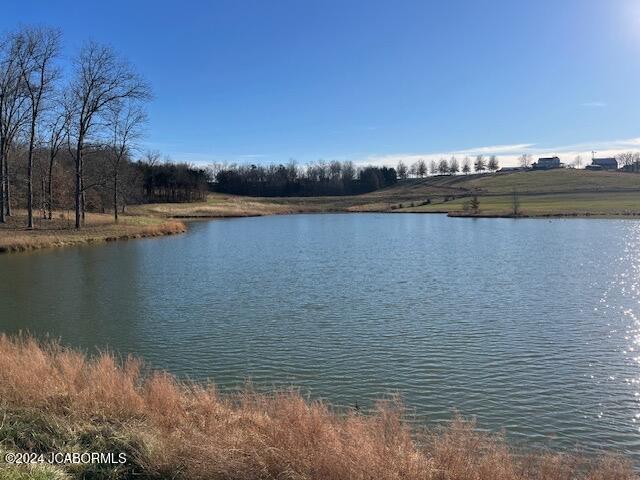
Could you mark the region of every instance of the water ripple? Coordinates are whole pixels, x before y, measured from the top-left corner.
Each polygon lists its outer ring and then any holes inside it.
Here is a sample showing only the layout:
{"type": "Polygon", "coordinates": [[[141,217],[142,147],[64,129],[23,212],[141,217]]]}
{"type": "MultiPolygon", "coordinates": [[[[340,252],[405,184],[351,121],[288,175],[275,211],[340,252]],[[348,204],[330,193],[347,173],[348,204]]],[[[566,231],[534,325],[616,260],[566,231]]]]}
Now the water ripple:
{"type": "Polygon", "coordinates": [[[12,332],[22,329],[61,336],[66,342],[88,348],[108,346],[120,352],[141,355],[153,365],[193,379],[213,378],[224,389],[240,388],[248,378],[259,388],[295,386],[343,407],[370,406],[380,397],[399,392],[416,422],[435,424],[449,420],[455,410],[476,418],[482,428],[501,430],[523,443],[562,449],[607,450],[632,455],[640,463],[640,224],[630,221],[594,220],[466,220],[427,215],[308,215],[234,220],[195,224],[185,236],[0,258],[0,288],[0,330],[12,332]]]}

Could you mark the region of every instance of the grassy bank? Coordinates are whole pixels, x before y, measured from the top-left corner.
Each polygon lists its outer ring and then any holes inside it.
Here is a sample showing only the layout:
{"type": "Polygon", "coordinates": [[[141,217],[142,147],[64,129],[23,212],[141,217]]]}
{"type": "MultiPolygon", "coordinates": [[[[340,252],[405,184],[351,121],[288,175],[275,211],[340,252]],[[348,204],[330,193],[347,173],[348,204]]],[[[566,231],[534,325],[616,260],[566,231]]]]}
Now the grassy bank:
{"type": "Polygon", "coordinates": [[[222,395],[211,385],[187,385],[164,373],[145,370],[137,360],[129,359],[121,364],[108,354],[92,358],[54,344],[41,345],[30,339],[0,336],[0,449],[5,452],[109,452],[126,454],[128,462],[115,466],[102,464],[30,468],[0,463],[0,479],[283,479],[354,480],[358,479],[537,480],[624,480],[634,478],[630,465],[622,459],[607,457],[591,460],[575,456],[546,453],[522,455],[512,451],[501,437],[475,432],[473,424],[458,420],[444,430],[418,433],[407,426],[397,405],[381,404],[375,413],[364,415],[355,412],[339,414],[323,403],[307,401],[295,393],[261,395],[249,391],[233,396],[222,395]]]}
{"type": "Polygon", "coordinates": [[[181,221],[158,218],[138,216],[123,215],[117,224],[113,222],[113,215],[88,213],[84,227],[80,230],[74,229],[74,221],[71,215],[58,212],[52,220],[38,220],[35,229],[27,230],[24,226],[26,222],[26,213],[17,211],[14,216],[8,218],[6,224],[0,226],[0,252],[13,252],[108,241],[168,235],[187,231],[185,226],[181,221]]]}
{"type": "Polygon", "coordinates": [[[206,202],[192,203],[172,203],[139,205],[130,207],[129,211],[134,214],[172,218],[219,218],[244,217],[285,214],[340,212],[356,211],[358,207],[370,204],[373,200],[367,195],[327,197],[249,197],[212,193],[207,198],[206,202]]]}

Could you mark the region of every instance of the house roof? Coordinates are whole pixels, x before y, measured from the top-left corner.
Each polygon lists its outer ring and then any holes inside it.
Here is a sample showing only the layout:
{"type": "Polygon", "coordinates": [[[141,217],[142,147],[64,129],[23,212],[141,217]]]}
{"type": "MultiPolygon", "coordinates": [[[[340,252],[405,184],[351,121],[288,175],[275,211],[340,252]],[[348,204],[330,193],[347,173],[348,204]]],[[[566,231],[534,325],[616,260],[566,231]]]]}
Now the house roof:
{"type": "Polygon", "coordinates": [[[593,161],[594,164],[617,164],[617,160],[615,158],[611,157],[606,157],[608,158],[594,158],[593,161]]]}

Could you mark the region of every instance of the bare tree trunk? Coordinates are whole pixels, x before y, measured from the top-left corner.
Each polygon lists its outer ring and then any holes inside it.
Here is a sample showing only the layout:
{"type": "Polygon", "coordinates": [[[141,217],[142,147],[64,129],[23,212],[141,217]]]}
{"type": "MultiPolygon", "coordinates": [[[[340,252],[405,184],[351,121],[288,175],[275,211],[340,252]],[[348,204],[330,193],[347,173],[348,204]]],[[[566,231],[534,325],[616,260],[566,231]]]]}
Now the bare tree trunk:
{"type": "Polygon", "coordinates": [[[114,217],[115,223],[118,223],[118,202],[117,198],[118,194],[118,180],[117,169],[114,173],[113,197],[114,217]]]}
{"type": "Polygon", "coordinates": [[[28,178],[27,183],[28,187],[27,198],[28,220],[27,228],[32,230],[34,226],[33,219],[33,155],[35,136],[35,118],[34,118],[31,125],[30,132],[30,138],[28,156],[28,178]]]}
{"type": "Polygon", "coordinates": [[[42,219],[46,219],[47,217],[46,199],[45,180],[44,175],[42,175],[41,178],[41,202],[40,200],[41,207],[42,219]]]}
{"type": "Polygon", "coordinates": [[[53,193],[52,195],[53,187],[53,170],[54,158],[52,154],[50,157],[48,175],[47,198],[48,216],[49,221],[52,219],[53,199],[53,193]]]}
{"type": "Polygon", "coordinates": [[[8,156],[5,152],[4,170],[5,182],[5,202],[6,215],[10,217],[12,216],[11,203],[10,181],[9,176],[8,160],[8,156]]]}
{"type": "Polygon", "coordinates": [[[75,193],[75,228],[80,230],[81,226],[81,206],[82,172],[82,152],[81,141],[79,141],[78,146],[76,152],[76,166],[75,193]]]}
{"type": "Polygon", "coordinates": [[[82,223],[84,226],[86,219],[86,197],[84,189],[83,190],[81,194],[81,215],[82,223]]]}
{"type": "Polygon", "coordinates": [[[5,214],[5,195],[4,188],[5,184],[4,179],[4,164],[5,160],[4,149],[4,140],[0,140],[0,223],[6,223],[5,214]]]}

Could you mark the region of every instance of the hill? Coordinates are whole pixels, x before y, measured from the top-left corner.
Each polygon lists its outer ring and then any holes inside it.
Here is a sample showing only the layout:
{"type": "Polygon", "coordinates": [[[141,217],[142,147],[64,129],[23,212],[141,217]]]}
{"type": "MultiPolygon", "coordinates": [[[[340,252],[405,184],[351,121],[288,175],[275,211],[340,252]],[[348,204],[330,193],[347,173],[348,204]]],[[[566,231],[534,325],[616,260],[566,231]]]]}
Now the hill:
{"type": "Polygon", "coordinates": [[[351,209],[405,212],[443,212],[453,214],[463,213],[465,204],[476,195],[480,203],[480,215],[497,216],[513,214],[514,197],[519,206],[520,214],[529,216],[620,215],[640,216],[640,175],[620,172],[598,172],[568,169],[545,171],[511,172],[475,175],[442,176],[405,180],[392,187],[366,195],[370,202],[364,205],[355,206],[351,209]]]}

